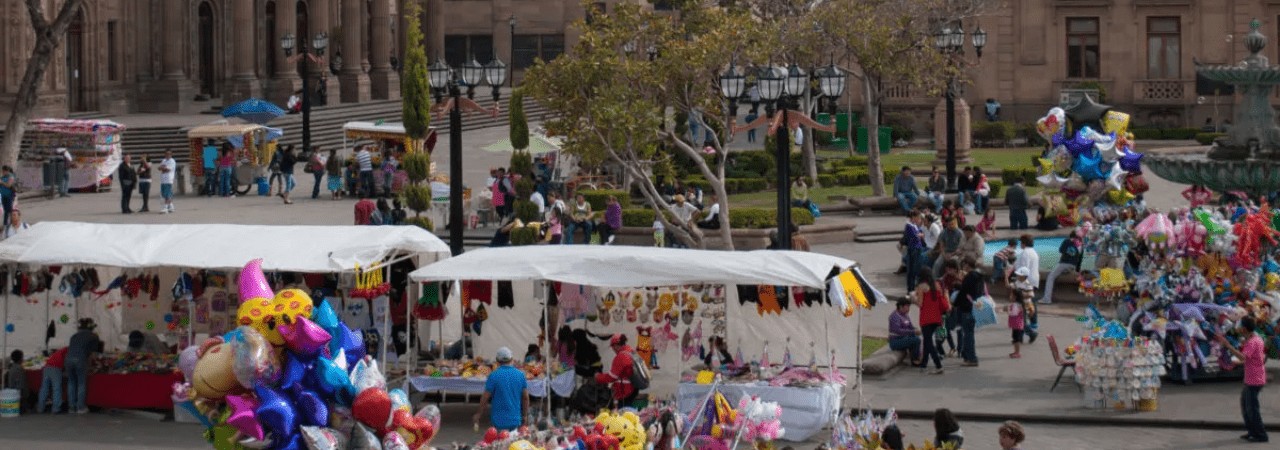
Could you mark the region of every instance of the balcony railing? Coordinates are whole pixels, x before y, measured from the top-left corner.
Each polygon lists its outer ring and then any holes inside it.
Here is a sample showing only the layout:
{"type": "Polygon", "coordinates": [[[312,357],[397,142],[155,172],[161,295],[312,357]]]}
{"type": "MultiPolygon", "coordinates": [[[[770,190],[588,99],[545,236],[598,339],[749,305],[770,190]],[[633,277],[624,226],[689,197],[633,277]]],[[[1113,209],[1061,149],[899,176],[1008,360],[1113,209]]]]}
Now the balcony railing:
{"type": "Polygon", "coordinates": [[[1137,80],[1134,86],[1135,102],[1149,104],[1183,104],[1189,99],[1194,98],[1195,94],[1194,80],[1167,79],[1137,80]]]}

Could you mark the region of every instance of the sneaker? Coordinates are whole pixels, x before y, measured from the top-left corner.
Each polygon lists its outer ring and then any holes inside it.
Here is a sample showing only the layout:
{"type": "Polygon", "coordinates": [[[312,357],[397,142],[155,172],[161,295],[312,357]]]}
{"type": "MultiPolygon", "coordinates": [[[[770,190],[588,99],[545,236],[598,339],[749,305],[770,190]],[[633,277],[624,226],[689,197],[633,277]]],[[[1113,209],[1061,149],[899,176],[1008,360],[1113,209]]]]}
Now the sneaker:
{"type": "Polygon", "coordinates": [[[85,414],[89,413],[89,409],[86,407],[75,411],[76,414],[85,414]]]}
{"type": "Polygon", "coordinates": [[[1012,358],[1016,359],[1021,357],[1020,353],[1012,353],[1008,356],[1011,358],[1012,358]]]}
{"type": "Polygon", "coordinates": [[[615,236],[611,235],[608,239],[607,238],[606,245],[611,244],[614,242],[615,236]]]}
{"type": "Polygon", "coordinates": [[[961,365],[965,367],[977,367],[979,366],[979,362],[975,361],[966,361],[961,364],[961,365]]]}
{"type": "Polygon", "coordinates": [[[939,369],[934,370],[929,372],[930,375],[939,375],[944,374],[944,369],[939,368],[939,369]]]}

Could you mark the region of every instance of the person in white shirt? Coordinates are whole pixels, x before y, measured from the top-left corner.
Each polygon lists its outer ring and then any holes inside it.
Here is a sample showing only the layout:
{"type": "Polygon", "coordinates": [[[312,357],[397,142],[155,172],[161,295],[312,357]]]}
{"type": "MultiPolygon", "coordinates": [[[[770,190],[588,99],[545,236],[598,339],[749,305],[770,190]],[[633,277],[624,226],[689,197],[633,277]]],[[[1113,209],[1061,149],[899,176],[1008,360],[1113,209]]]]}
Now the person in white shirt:
{"type": "Polygon", "coordinates": [[[923,233],[923,237],[925,242],[926,250],[929,250],[935,247],[938,239],[942,232],[941,222],[937,216],[933,214],[926,214],[925,219],[927,224],[924,228],[923,233]]]}
{"type": "Polygon", "coordinates": [[[23,221],[19,210],[15,208],[12,211],[10,217],[10,225],[3,231],[3,235],[0,240],[9,238],[27,229],[29,225],[23,221]]]}
{"type": "MultiPolygon", "coordinates": [[[[677,220],[676,225],[688,228],[696,225],[695,222],[698,211],[697,207],[686,201],[683,195],[678,194],[673,197],[674,205],[671,205],[672,211],[677,220]]],[[[679,248],[685,248],[684,244],[677,239],[672,239],[671,246],[679,248]]]]}
{"type": "Polygon", "coordinates": [[[359,171],[359,185],[361,194],[361,198],[370,198],[375,196],[372,160],[372,154],[368,146],[363,146],[360,151],[356,153],[355,159],[358,165],[359,171]]]}
{"type": "Polygon", "coordinates": [[[173,203],[173,187],[176,171],[176,162],[172,155],[172,150],[166,149],[164,160],[160,163],[159,167],[161,183],[160,190],[164,203],[164,207],[161,212],[162,214],[174,212],[173,203]]]}
{"type": "Polygon", "coordinates": [[[66,148],[57,148],[57,154],[64,163],[60,175],[58,186],[59,197],[69,197],[69,170],[73,162],[73,158],[66,148]]]}
{"type": "Polygon", "coordinates": [[[546,204],[544,196],[536,190],[534,190],[530,197],[529,201],[536,205],[538,212],[538,217],[541,217],[545,214],[546,204]]]}
{"type": "Polygon", "coordinates": [[[704,219],[697,222],[697,227],[705,229],[719,229],[721,225],[720,216],[720,207],[715,194],[706,194],[707,204],[705,212],[703,215],[704,219]]]}
{"type": "Polygon", "coordinates": [[[548,207],[547,212],[559,211],[563,212],[567,210],[566,204],[559,197],[555,192],[551,192],[547,194],[548,199],[547,200],[548,207]]]}

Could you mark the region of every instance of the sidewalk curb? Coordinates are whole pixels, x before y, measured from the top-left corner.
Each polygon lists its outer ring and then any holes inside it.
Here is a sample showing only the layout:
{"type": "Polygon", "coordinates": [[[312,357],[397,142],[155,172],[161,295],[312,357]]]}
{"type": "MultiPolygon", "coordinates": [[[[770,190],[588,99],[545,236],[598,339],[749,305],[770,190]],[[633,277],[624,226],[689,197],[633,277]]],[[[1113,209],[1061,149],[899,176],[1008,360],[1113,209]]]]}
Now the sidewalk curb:
{"type": "MultiPolygon", "coordinates": [[[[1162,428],[1189,428],[1211,430],[1241,430],[1245,427],[1242,422],[1232,422],[1201,420],[1133,418],[1127,417],[1103,416],[1057,416],[1034,414],[1000,414],[953,411],[953,415],[960,421],[993,422],[999,423],[1008,420],[1014,420],[1025,424],[1029,423],[1059,425],[1102,426],[1162,428]]],[[[934,411],[895,410],[899,418],[917,420],[933,420],[934,411]]],[[[1280,424],[1271,424],[1266,427],[1270,431],[1280,431],[1280,424]]],[[[873,414],[882,415],[887,411],[884,409],[871,409],[873,414]]]]}

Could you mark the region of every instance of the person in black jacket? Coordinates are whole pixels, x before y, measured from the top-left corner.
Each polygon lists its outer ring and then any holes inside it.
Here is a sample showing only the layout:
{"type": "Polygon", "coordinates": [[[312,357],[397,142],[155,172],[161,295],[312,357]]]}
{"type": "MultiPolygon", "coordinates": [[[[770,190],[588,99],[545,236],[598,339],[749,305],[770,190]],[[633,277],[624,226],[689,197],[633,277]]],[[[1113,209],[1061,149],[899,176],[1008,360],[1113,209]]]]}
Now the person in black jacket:
{"type": "Polygon", "coordinates": [[[130,207],[130,200],[137,182],[137,175],[131,164],[130,154],[123,154],[123,160],[118,170],[118,174],[119,182],[122,194],[121,205],[122,214],[130,214],[134,212],[130,207]]]}
{"type": "Polygon", "coordinates": [[[953,311],[958,317],[960,346],[959,350],[964,366],[978,366],[978,359],[976,355],[976,346],[975,333],[976,323],[973,311],[974,301],[987,294],[986,277],[978,268],[976,259],[971,256],[966,256],[961,263],[962,270],[966,273],[963,278],[955,299],[952,303],[953,311]]]}
{"type": "Polygon", "coordinates": [[[977,206],[975,192],[977,187],[970,167],[964,167],[962,173],[957,175],[956,185],[958,192],[959,206],[964,207],[972,203],[975,209],[977,206]]]}
{"type": "Polygon", "coordinates": [[[1042,304],[1051,304],[1055,285],[1055,281],[1064,271],[1078,272],[1082,262],[1084,249],[1080,235],[1081,231],[1078,229],[1073,231],[1071,235],[1065,238],[1059,248],[1060,259],[1058,264],[1051,270],[1048,276],[1044,279],[1043,295],[1039,303],[1042,304]]]}
{"type": "Polygon", "coordinates": [[[294,169],[297,162],[297,157],[294,153],[294,149],[292,145],[286,145],[282,152],[280,162],[280,169],[283,179],[284,188],[283,192],[277,195],[282,197],[285,204],[292,204],[290,197],[291,191],[295,186],[294,169]]]}

